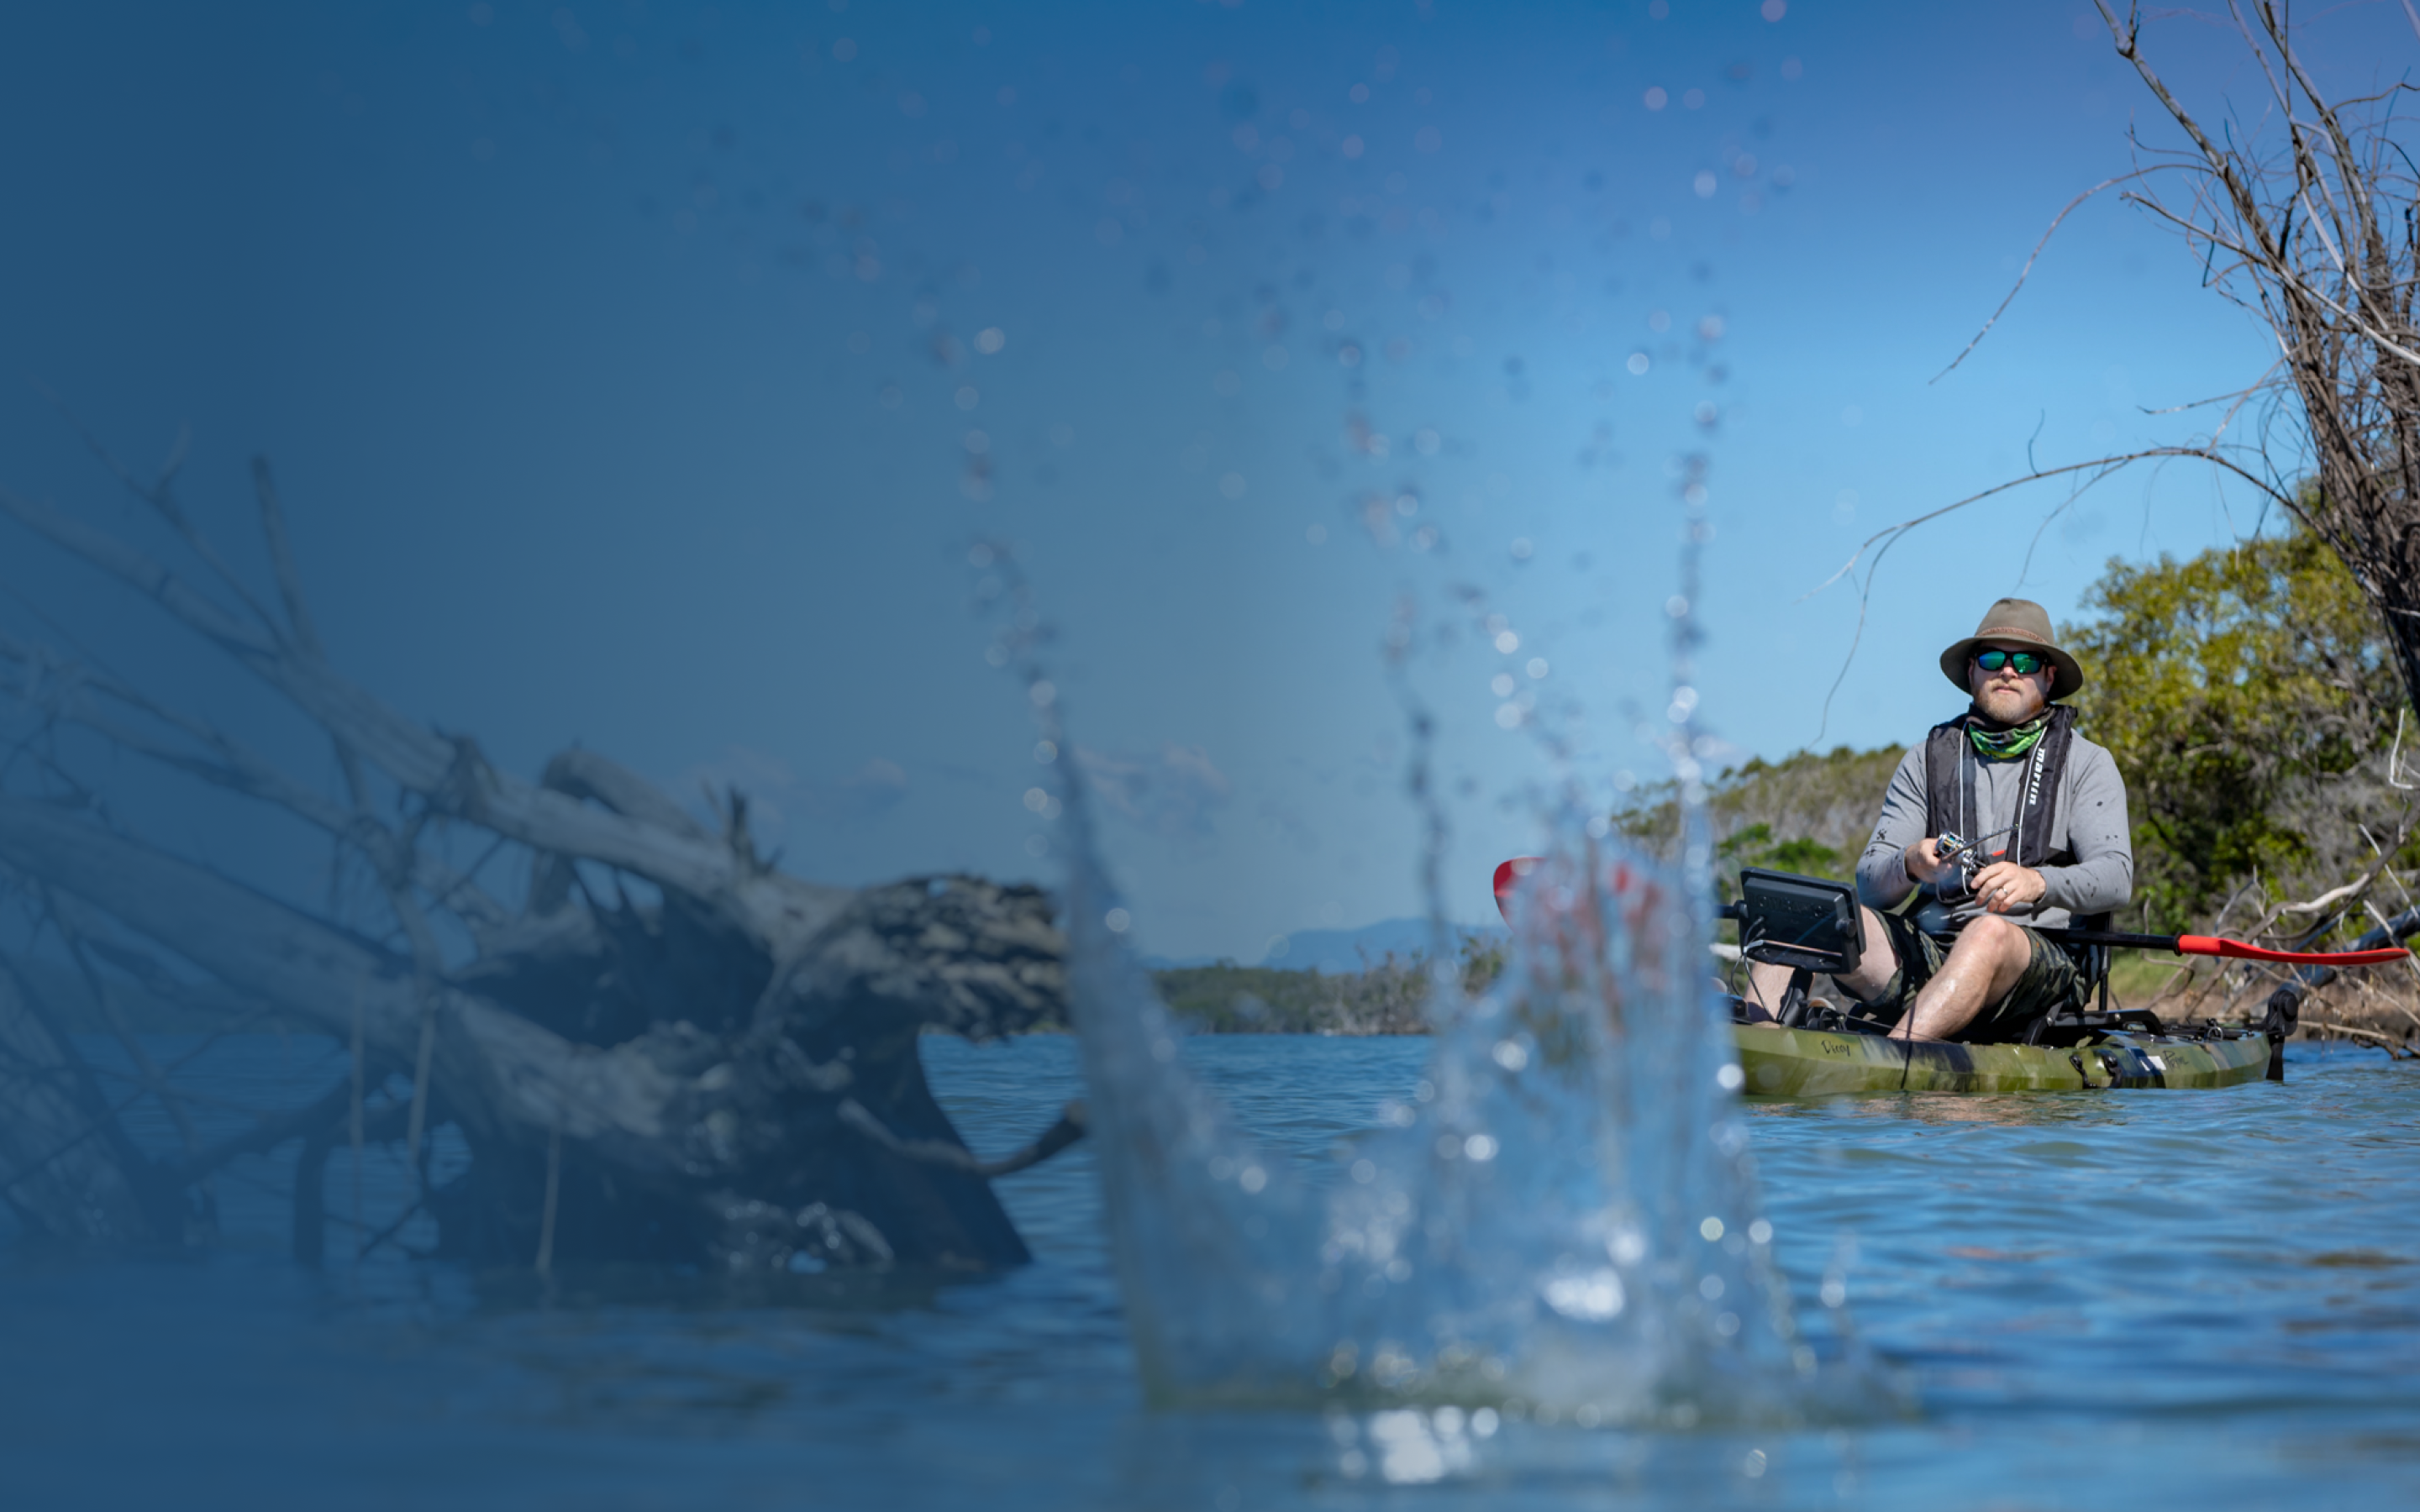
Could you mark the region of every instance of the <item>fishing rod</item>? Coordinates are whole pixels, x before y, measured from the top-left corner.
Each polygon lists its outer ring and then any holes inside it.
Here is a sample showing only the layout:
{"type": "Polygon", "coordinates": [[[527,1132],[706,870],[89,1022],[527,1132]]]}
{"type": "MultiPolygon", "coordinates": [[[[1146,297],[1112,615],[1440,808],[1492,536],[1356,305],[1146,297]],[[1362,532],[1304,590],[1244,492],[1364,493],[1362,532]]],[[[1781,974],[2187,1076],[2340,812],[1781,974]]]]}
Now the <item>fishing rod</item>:
{"type": "MultiPolygon", "coordinates": [[[[2364,949],[2366,939],[2349,950],[2317,951],[2269,949],[2222,937],[2186,934],[2155,934],[2059,927],[2030,926],[2043,937],[2060,943],[2115,949],[2163,950],[2180,954],[2288,964],[2342,967],[2385,964],[2410,957],[2411,951],[2388,939],[2383,949],[2364,949]]],[[[1963,879],[1960,889],[1941,894],[1939,901],[1951,907],[1971,900],[1973,879],[1983,865],[1982,844],[2013,831],[2014,827],[1968,841],[1950,832],[1937,838],[1938,852],[1944,862],[1959,868],[1963,879]]]]}

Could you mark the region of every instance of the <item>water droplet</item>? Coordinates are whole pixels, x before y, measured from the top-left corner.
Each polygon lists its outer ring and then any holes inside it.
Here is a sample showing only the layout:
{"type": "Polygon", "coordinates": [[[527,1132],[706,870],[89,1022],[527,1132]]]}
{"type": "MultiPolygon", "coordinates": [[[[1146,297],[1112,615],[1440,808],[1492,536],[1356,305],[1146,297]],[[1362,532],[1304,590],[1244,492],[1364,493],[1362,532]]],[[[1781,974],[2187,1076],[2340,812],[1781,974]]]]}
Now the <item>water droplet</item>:
{"type": "Polygon", "coordinates": [[[1113,933],[1125,933],[1131,925],[1131,915],[1122,907],[1109,909],[1104,917],[1104,924],[1113,933]]]}
{"type": "Polygon", "coordinates": [[[1725,1226],[1719,1217],[1710,1215],[1702,1220],[1699,1226],[1699,1230],[1702,1238],[1709,1242],[1720,1240],[1725,1231],[1725,1226]]]}

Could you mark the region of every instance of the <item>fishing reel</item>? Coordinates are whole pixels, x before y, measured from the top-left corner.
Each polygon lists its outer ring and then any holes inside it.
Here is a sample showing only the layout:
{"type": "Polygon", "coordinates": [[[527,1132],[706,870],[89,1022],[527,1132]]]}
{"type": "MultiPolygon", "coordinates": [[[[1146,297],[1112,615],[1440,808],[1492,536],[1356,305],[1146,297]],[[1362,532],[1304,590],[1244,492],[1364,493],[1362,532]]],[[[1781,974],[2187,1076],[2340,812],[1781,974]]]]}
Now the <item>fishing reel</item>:
{"type": "Polygon", "coordinates": [[[1953,907],[1974,901],[1974,882],[1982,866],[1980,842],[1963,840],[1954,832],[1945,831],[1935,838],[1936,854],[1943,861],[1957,867],[1955,883],[1937,882],[1933,885],[1935,900],[1946,905],[1953,907]]]}

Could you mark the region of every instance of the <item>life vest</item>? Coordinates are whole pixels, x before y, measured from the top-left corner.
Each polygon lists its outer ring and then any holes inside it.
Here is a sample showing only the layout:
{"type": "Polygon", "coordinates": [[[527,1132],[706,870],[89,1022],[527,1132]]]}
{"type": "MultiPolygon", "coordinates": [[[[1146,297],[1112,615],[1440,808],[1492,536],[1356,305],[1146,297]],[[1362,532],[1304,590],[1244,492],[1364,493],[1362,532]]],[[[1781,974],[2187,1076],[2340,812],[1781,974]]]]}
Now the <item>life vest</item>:
{"type": "MultiPolygon", "coordinates": [[[[2048,728],[2024,759],[2027,764],[2015,833],[2004,854],[2021,866],[2038,869],[2050,860],[2057,797],[2072,742],[2076,712],[2071,705],[2053,704],[2048,728]]],[[[1987,827],[1978,812],[1972,762],[1979,761],[1965,733],[1967,715],[1932,728],[1926,740],[1927,780],[1926,838],[1937,838],[1947,831],[1979,840],[1987,827]]]]}

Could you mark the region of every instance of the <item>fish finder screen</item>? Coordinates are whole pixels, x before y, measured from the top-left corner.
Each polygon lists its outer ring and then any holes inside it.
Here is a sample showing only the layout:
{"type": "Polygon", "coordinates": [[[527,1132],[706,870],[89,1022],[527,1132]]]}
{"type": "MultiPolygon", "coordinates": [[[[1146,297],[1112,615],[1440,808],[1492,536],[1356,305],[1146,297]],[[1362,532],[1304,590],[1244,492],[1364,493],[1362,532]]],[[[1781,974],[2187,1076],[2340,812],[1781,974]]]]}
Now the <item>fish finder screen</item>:
{"type": "Polygon", "coordinates": [[[1835,976],[1854,969],[1861,956],[1862,934],[1853,886],[1844,883],[1745,868],[1741,874],[1744,903],[1740,939],[1742,953],[1753,962],[1801,967],[1835,976]]]}

